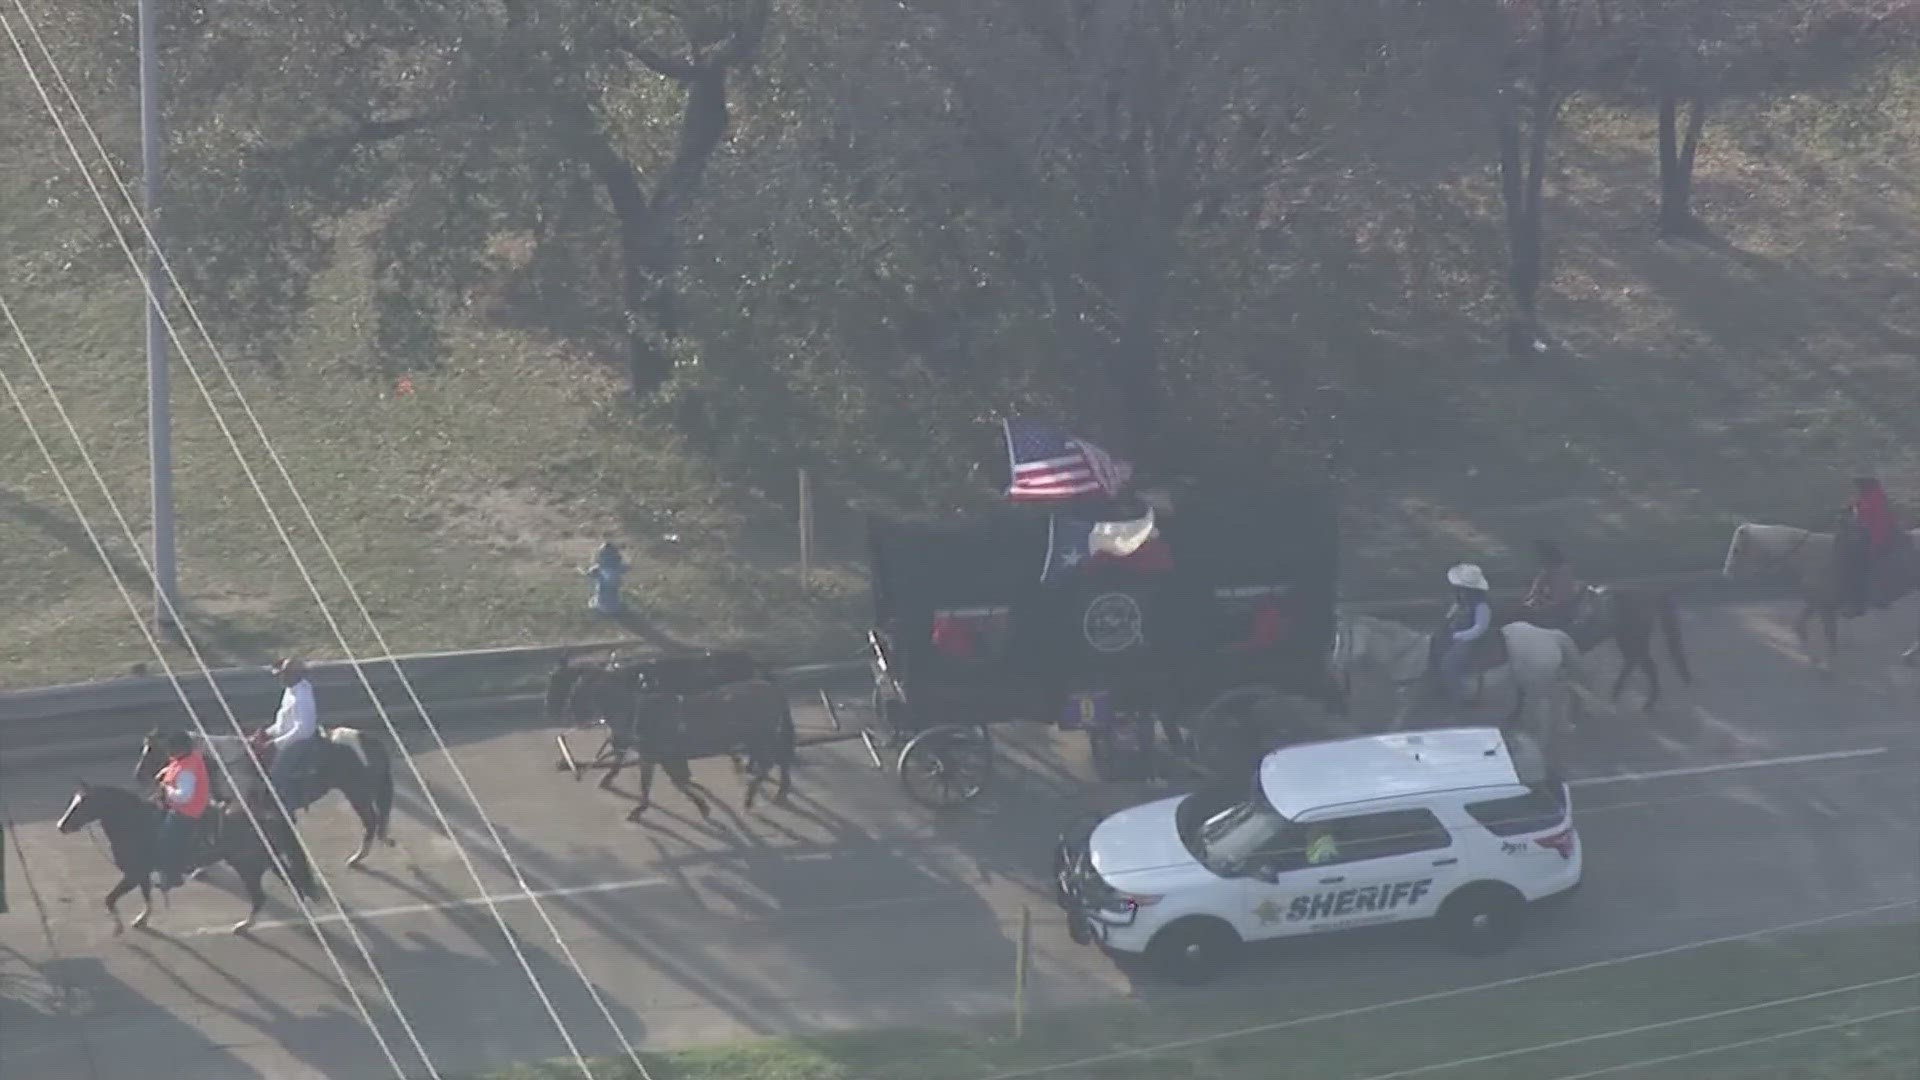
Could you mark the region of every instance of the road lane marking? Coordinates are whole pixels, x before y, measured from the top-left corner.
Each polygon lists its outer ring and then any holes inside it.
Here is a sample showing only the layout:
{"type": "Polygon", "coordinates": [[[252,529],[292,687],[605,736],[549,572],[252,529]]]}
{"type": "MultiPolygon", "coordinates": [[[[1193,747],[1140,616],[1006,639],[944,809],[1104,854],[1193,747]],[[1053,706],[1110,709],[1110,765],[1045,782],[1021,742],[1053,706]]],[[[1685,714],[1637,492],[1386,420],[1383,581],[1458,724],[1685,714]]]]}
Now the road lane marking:
{"type": "MultiPolygon", "coordinates": [[[[339,923],[348,918],[371,919],[453,910],[483,905],[627,891],[673,884],[672,878],[649,877],[622,881],[558,888],[490,894],[484,896],[365,909],[355,908],[316,916],[313,921],[320,924],[339,923]]],[[[251,929],[255,931],[270,929],[297,928],[309,925],[306,920],[276,920],[257,921],[251,929]]],[[[193,937],[230,933],[230,925],[200,927],[180,932],[178,936],[193,937]]]]}
{"type": "Polygon", "coordinates": [[[1629,782],[1732,772],[1764,768],[1857,759],[1889,753],[1888,747],[1871,748],[1800,755],[1784,757],[1642,772],[1578,778],[1569,781],[1569,786],[1577,788],[1629,782]]]}
{"type": "Polygon", "coordinates": [[[1360,1016],[1578,973],[1615,967],[1648,959],[1697,951],[1715,945],[1744,941],[1915,907],[1920,900],[1910,898],[1783,924],[1559,968],[1441,990],[1428,993],[1194,1037],[1053,1063],[1048,1065],[991,1075],[982,1080],[1020,1080],[1115,1062],[1169,1053],[1328,1021],[1360,1016]]]}

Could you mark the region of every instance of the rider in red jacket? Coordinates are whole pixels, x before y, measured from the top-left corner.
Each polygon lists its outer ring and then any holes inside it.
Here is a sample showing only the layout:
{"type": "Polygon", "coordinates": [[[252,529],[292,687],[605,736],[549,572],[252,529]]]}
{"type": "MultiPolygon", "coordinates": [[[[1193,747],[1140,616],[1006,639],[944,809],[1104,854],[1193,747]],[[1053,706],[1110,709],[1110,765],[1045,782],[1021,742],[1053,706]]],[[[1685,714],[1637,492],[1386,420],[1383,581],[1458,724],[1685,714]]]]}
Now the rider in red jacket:
{"type": "Polygon", "coordinates": [[[1864,611],[1869,601],[1872,571],[1893,545],[1900,532],[1900,527],[1883,487],[1877,477],[1864,473],[1855,477],[1856,495],[1849,507],[1840,546],[1840,560],[1844,606],[1846,614],[1857,615],[1864,611]]]}

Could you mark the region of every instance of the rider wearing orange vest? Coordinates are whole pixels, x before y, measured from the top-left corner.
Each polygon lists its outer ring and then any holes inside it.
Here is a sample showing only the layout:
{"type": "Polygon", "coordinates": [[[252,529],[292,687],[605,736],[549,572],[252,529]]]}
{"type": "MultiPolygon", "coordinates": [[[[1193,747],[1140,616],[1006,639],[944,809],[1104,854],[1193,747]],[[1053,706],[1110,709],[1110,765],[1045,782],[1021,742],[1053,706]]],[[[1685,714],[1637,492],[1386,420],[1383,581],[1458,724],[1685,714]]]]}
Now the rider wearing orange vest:
{"type": "Polygon", "coordinates": [[[157,867],[161,874],[160,888],[169,889],[181,886],[188,847],[200,818],[207,808],[209,797],[209,780],[205,760],[186,733],[178,732],[169,737],[167,746],[170,759],[157,776],[165,813],[160,824],[157,851],[157,867]]]}

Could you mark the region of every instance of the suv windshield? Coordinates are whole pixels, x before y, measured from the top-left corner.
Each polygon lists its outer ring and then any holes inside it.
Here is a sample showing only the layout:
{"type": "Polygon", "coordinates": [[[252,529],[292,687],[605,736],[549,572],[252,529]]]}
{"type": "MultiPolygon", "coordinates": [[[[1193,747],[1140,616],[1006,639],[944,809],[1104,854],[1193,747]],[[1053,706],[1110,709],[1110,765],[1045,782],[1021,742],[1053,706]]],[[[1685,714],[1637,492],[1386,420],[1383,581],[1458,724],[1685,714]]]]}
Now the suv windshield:
{"type": "Polygon", "coordinates": [[[1261,854],[1276,851],[1290,822],[1270,806],[1257,792],[1253,798],[1227,807],[1209,815],[1193,833],[1188,843],[1197,859],[1217,872],[1230,870],[1261,854]]]}

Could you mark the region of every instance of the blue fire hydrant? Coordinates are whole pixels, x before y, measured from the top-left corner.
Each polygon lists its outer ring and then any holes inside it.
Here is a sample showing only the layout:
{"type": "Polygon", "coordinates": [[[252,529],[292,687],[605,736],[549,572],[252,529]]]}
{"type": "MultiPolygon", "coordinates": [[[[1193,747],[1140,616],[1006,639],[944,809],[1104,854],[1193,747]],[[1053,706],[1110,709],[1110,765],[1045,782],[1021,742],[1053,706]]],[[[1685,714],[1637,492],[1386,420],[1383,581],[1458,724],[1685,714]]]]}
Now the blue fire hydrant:
{"type": "Polygon", "coordinates": [[[599,548],[592,563],[582,571],[592,583],[592,591],[588,605],[590,610],[603,615],[616,615],[623,611],[620,589],[625,574],[629,568],[616,545],[609,541],[599,548]]]}

